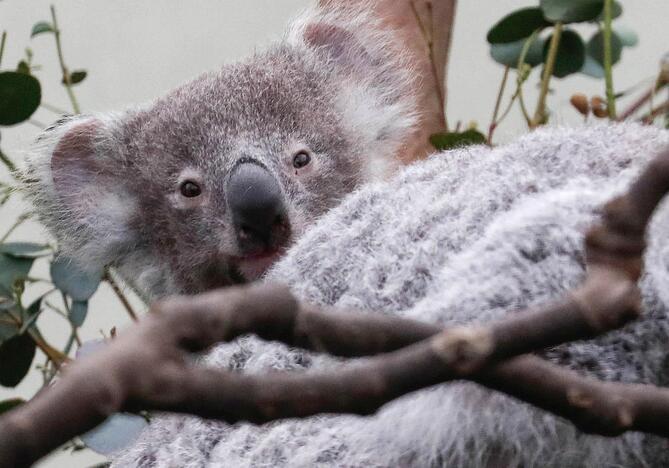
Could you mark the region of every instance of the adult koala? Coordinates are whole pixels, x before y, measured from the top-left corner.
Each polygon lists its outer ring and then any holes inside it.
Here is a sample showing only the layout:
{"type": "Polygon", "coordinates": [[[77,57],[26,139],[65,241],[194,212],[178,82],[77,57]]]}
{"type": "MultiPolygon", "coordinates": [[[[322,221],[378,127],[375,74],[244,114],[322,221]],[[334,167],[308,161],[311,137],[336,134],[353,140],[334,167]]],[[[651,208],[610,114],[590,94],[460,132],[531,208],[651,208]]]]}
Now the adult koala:
{"type": "MultiPolygon", "coordinates": [[[[669,144],[669,132],[651,127],[629,124],[572,129],[550,128],[535,131],[514,143],[493,149],[480,145],[433,155],[427,161],[411,165],[390,182],[371,184],[357,191],[310,229],[269,274],[266,280],[287,282],[298,297],[314,303],[396,315],[445,325],[489,321],[519,309],[548,301],[578,284],[584,275],[583,236],[604,202],[621,192],[657,150],[669,144]]],[[[322,416],[256,426],[248,424],[229,425],[180,416],[163,416],[153,421],[133,449],[119,455],[113,466],[262,466],[561,467],[668,466],[665,440],[633,432],[614,439],[581,434],[572,425],[552,415],[470,383],[452,383],[424,390],[390,403],[372,417],[322,416]]],[[[664,385],[669,374],[667,370],[669,247],[665,241],[669,226],[666,206],[660,208],[650,227],[649,246],[645,258],[646,272],[641,281],[645,311],[644,318],[595,340],[559,346],[543,353],[552,361],[600,379],[664,385]]],[[[340,365],[332,359],[248,337],[212,350],[206,364],[254,373],[275,369],[325,368],[340,365]]]]}

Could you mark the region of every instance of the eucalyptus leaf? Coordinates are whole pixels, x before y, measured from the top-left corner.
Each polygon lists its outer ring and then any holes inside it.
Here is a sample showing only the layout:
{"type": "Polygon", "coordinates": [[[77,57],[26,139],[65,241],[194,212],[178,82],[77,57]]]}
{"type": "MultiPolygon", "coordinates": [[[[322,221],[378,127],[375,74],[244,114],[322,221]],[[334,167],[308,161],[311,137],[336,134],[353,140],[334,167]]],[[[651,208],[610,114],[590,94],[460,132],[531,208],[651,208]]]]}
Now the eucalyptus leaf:
{"type": "MultiPolygon", "coordinates": [[[[81,82],[86,78],[87,74],[88,73],[84,70],[77,70],[70,73],[70,84],[73,85],[77,84],[81,82]]],[[[64,78],[61,80],[62,84],[66,84],[64,78]]]]}
{"type": "Polygon", "coordinates": [[[448,133],[438,133],[430,135],[430,141],[437,150],[445,150],[465,146],[485,143],[486,139],[484,135],[478,131],[473,129],[458,133],[454,132],[448,133]]]}
{"type": "Polygon", "coordinates": [[[7,297],[12,297],[13,286],[16,281],[25,279],[28,275],[33,263],[34,259],[30,258],[18,258],[0,252],[0,295],[7,297]]]}
{"type": "Polygon", "coordinates": [[[505,43],[514,42],[529,37],[534,31],[552,25],[544,19],[542,10],[539,8],[524,8],[511,13],[503,18],[490,29],[487,35],[487,41],[492,44],[505,43]]]}
{"type": "Polygon", "coordinates": [[[0,344],[15,336],[19,333],[19,329],[16,323],[9,315],[7,311],[0,311],[0,344]]]}
{"type": "Polygon", "coordinates": [[[622,25],[618,25],[612,28],[615,34],[621,42],[623,46],[628,47],[633,47],[637,45],[639,41],[639,38],[636,32],[630,28],[622,25]]]}
{"type": "Polygon", "coordinates": [[[7,71],[0,73],[0,125],[13,125],[27,120],[35,111],[38,107],[41,101],[41,88],[38,80],[34,77],[24,73],[7,71]]]}
{"type": "Polygon", "coordinates": [[[22,60],[18,63],[16,70],[16,72],[25,74],[30,75],[30,67],[26,61],[22,60]]]}
{"type": "MultiPolygon", "coordinates": [[[[513,68],[517,68],[518,61],[522,51],[526,38],[522,40],[510,43],[498,44],[492,44],[490,47],[490,52],[493,59],[499,63],[513,68]]],[[[541,63],[543,59],[544,40],[540,38],[536,38],[529,47],[525,57],[525,63],[533,67],[541,63]]]]}
{"type": "Polygon", "coordinates": [[[20,333],[25,333],[35,322],[38,318],[42,310],[41,306],[44,296],[41,296],[30,304],[30,305],[26,310],[26,316],[20,330],[20,333]]]}
{"type": "Polygon", "coordinates": [[[53,32],[55,31],[51,23],[45,21],[41,21],[35,24],[34,23],[31,33],[31,38],[44,33],[53,32]]]}
{"type": "MultiPolygon", "coordinates": [[[[614,1],[612,7],[612,19],[616,19],[617,18],[622,14],[623,10],[622,6],[618,1],[614,1]]],[[[598,21],[604,21],[604,10],[602,7],[602,11],[600,14],[595,20],[598,21]]]]}
{"type": "Polygon", "coordinates": [[[49,255],[52,251],[48,245],[28,242],[9,242],[7,243],[0,244],[0,253],[2,253],[15,258],[22,258],[33,259],[49,255]]]}
{"type": "MultiPolygon", "coordinates": [[[[586,45],[586,49],[588,56],[592,57],[594,60],[603,66],[604,64],[604,40],[603,33],[600,31],[593,35],[586,45]]],[[[616,64],[620,60],[623,46],[622,42],[615,32],[611,34],[611,52],[612,64],[616,64]]]]}
{"type": "MultiPolygon", "coordinates": [[[[582,68],[584,64],[586,55],[586,50],[585,45],[579,34],[572,30],[567,29],[563,31],[560,40],[552,75],[559,78],[565,77],[571,74],[579,72],[582,68]]],[[[549,48],[551,39],[548,38],[544,47],[544,59],[545,61],[549,48]]]]}
{"type": "Polygon", "coordinates": [[[84,322],[87,315],[88,309],[88,301],[73,301],[70,310],[70,320],[72,324],[76,327],[80,327],[84,322]]]}
{"type": "Polygon", "coordinates": [[[19,334],[3,342],[0,346],[0,385],[7,387],[14,387],[20,383],[29,371],[36,352],[36,344],[28,334],[19,334]]]}
{"type": "Polygon", "coordinates": [[[605,77],[605,71],[602,65],[590,56],[586,54],[585,60],[580,72],[581,73],[596,79],[601,79],[605,77]]]}
{"type": "Polygon", "coordinates": [[[540,0],[540,6],[545,18],[549,21],[567,23],[580,22],[596,20],[603,10],[604,4],[604,0],[540,0]]]}
{"type": "Polygon", "coordinates": [[[143,417],[135,415],[121,413],[113,415],[99,426],[80,437],[86,446],[98,453],[105,455],[110,455],[133,444],[137,439],[143,430],[149,424],[143,417]]]}
{"type": "Polygon", "coordinates": [[[102,270],[94,271],[86,271],[79,266],[73,261],[67,257],[60,255],[53,260],[50,270],[52,281],[57,288],[69,296],[75,301],[87,301],[96,291],[102,278],[103,273],[102,270]]]}
{"type": "Polygon", "coordinates": [[[9,399],[2,401],[0,401],[0,414],[1,414],[10,410],[25,403],[25,400],[24,400],[20,398],[11,398],[13,399],[9,399]]]}

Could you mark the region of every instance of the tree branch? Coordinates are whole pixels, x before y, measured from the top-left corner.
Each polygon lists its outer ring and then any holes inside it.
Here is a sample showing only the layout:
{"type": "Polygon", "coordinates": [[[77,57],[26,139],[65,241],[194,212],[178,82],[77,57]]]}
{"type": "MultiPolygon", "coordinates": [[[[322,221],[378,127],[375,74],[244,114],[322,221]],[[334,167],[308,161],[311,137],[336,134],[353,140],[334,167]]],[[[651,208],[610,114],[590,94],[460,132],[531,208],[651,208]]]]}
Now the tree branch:
{"type": "Polygon", "coordinates": [[[570,341],[589,338],[621,326],[639,315],[640,295],[636,283],[641,271],[645,228],[655,207],[669,189],[669,149],[651,163],[626,194],[611,201],[604,208],[603,220],[586,234],[587,277],[582,285],[552,304],[508,316],[492,324],[446,328],[394,317],[328,310],[298,302],[284,286],[258,285],[230,288],[193,297],[175,297],[154,305],[154,314],[113,341],[105,350],[66,367],[61,380],[26,404],[0,417],[0,465],[26,466],[74,436],[92,428],[117,411],[160,410],[189,413],[230,422],[242,420],[260,423],[288,417],[303,417],[323,412],[369,414],[390,400],[412,391],[454,379],[466,378],[515,397],[573,421],[581,430],[612,436],[631,429],[669,436],[665,418],[669,415],[669,390],[649,385],[606,383],[587,378],[526,353],[570,341]],[[219,341],[229,341],[248,333],[294,346],[341,356],[377,355],[340,370],[300,373],[275,373],[253,376],[189,365],[189,353],[203,351],[219,341]]]}

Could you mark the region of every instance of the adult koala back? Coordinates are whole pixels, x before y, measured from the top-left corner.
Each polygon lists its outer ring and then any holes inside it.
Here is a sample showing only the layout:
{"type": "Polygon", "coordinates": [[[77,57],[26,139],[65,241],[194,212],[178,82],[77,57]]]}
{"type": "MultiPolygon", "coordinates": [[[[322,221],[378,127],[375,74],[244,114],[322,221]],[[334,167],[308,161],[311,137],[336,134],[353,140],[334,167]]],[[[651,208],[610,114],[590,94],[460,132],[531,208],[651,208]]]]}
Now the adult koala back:
{"type": "MultiPolygon", "coordinates": [[[[485,322],[553,298],[578,284],[584,273],[582,246],[584,232],[597,216],[598,207],[624,189],[655,152],[669,143],[668,131],[628,124],[570,129],[552,128],[536,131],[503,148],[470,147],[434,155],[429,160],[410,166],[390,182],[367,185],[355,193],[312,227],[270,273],[267,280],[288,282],[296,296],[314,303],[396,315],[443,324],[485,322]]],[[[256,426],[248,424],[229,425],[180,416],[165,416],[155,419],[134,447],[115,460],[115,466],[266,466],[559,467],[667,466],[666,441],[634,432],[617,438],[583,435],[567,422],[525,404],[469,383],[452,383],[421,391],[388,404],[372,417],[323,416],[256,426]]],[[[641,282],[645,311],[644,318],[596,340],[565,345],[545,351],[545,358],[600,379],[665,385],[667,378],[666,359],[669,248],[665,240],[669,222],[666,204],[651,223],[645,274],[641,282]]],[[[205,360],[207,364],[256,374],[270,369],[335,368],[342,362],[249,337],[214,349],[205,360]]]]}

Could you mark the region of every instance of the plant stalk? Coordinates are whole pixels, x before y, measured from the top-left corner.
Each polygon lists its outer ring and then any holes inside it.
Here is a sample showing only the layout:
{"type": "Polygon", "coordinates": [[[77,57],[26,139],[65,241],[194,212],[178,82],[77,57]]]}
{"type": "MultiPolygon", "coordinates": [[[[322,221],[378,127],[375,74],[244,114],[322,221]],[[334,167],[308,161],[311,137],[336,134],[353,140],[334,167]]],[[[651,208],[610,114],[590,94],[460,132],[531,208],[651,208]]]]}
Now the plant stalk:
{"type": "Polygon", "coordinates": [[[532,119],[530,127],[533,128],[543,123],[545,116],[545,105],[546,99],[549,89],[550,80],[553,72],[558,50],[563,27],[563,23],[557,22],[554,27],[544,68],[542,77],[540,94],[538,100],[534,116],[532,119]]]}
{"type": "Polygon", "coordinates": [[[56,45],[59,62],[63,77],[63,82],[71,102],[74,113],[78,115],[81,111],[77,100],[72,88],[71,77],[68,69],[65,64],[62,49],[60,37],[60,30],[57,23],[55,8],[52,4],[50,7],[56,45]]]}
{"type": "Polygon", "coordinates": [[[604,5],[604,19],[603,36],[604,42],[603,46],[604,58],[605,83],[606,89],[607,108],[609,117],[612,121],[616,119],[616,108],[615,95],[613,87],[612,68],[612,14],[613,0],[605,0],[604,5]]]}

